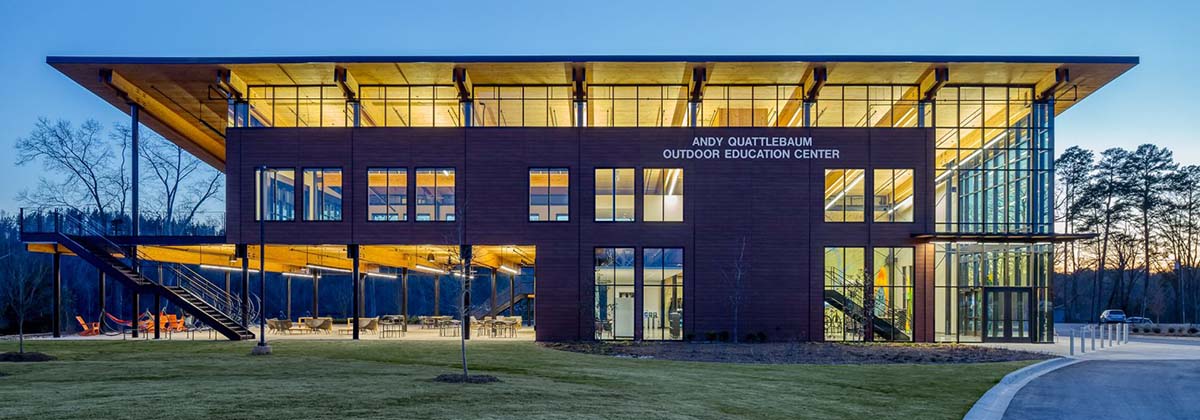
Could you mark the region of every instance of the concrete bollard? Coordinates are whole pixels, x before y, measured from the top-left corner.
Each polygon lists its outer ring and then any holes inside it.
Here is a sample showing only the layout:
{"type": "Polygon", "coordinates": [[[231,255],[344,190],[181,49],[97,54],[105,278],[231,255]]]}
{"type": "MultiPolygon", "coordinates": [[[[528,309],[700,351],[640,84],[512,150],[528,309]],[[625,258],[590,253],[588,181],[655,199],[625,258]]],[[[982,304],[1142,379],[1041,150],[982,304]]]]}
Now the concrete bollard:
{"type": "Polygon", "coordinates": [[[1096,349],[1096,329],[1089,328],[1088,333],[1090,339],[1091,351],[1095,351],[1096,349]]]}
{"type": "Polygon", "coordinates": [[[1071,331],[1070,333],[1069,350],[1069,355],[1073,356],[1075,353],[1075,331],[1071,331]]]}

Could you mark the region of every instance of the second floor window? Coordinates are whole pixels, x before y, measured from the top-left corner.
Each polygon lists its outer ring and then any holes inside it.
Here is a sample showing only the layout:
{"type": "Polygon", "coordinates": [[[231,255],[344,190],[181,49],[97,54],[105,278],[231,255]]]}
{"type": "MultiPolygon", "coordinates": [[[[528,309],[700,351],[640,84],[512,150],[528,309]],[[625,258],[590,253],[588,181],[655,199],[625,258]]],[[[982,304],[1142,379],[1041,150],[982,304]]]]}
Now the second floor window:
{"type": "Polygon", "coordinates": [[[305,221],[340,221],[342,217],[342,172],[340,168],[304,168],[303,201],[304,209],[303,213],[305,221]]]}
{"type": "Polygon", "coordinates": [[[635,222],[635,168],[610,168],[608,169],[595,169],[595,221],[602,222],[635,222]]]}
{"type": "Polygon", "coordinates": [[[264,169],[258,169],[254,172],[256,177],[255,186],[256,199],[255,210],[255,220],[280,221],[292,221],[295,217],[295,170],[291,168],[268,168],[264,169]]]}
{"type": "Polygon", "coordinates": [[[646,168],[644,172],[644,184],[643,203],[644,215],[643,220],[649,222],[683,222],[683,170],[678,168],[668,169],[656,169],[646,168]]]}
{"type": "Polygon", "coordinates": [[[567,168],[530,168],[529,173],[529,221],[569,221],[569,172],[567,168]]]}
{"type": "Polygon", "coordinates": [[[913,222],[913,194],[914,190],[913,175],[914,171],[910,169],[875,169],[873,173],[874,189],[873,212],[875,222],[913,222]]]}
{"type": "Polygon", "coordinates": [[[859,169],[825,169],[824,196],[824,222],[863,222],[865,218],[866,203],[865,188],[865,170],[859,169]]]}
{"type": "Polygon", "coordinates": [[[369,168],[368,173],[368,221],[407,221],[407,170],[403,168],[369,168]]]}
{"type": "Polygon", "coordinates": [[[455,209],[455,168],[417,168],[416,173],[416,221],[454,221],[456,216],[455,209]]]}

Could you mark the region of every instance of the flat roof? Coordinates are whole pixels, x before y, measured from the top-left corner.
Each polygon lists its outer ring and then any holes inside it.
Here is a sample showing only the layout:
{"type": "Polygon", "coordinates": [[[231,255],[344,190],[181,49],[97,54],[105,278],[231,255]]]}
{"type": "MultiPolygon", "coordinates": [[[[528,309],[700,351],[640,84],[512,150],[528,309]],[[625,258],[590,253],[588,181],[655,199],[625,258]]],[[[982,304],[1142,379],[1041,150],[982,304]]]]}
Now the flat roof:
{"type": "Polygon", "coordinates": [[[814,67],[827,69],[827,84],[920,84],[927,81],[935,68],[947,68],[951,85],[1029,85],[1040,91],[1055,84],[1056,69],[1069,70],[1068,92],[1055,103],[1059,114],[1138,64],[1138,57],[1118,56],[882,55],[528,55],[506,56],[483,55],[479,56],[294,56],[272,57],[123,57],[47,56],[47,64],[128,114],[130,100],[142,104],[141,122],[220,170],[224,167],[224,136],[227,114],[226,103],[216,91],[218,72],[229,72],[246,85],[333,85],[335,68],[344,68],[360,85],[410,85],[453,84],[453,69],[464,68],[475,85],[572,84],[572,68],[585,68],[588,84],[689,84],[695,68],[705,68],[708,84],[810,84],[814,67]]]}

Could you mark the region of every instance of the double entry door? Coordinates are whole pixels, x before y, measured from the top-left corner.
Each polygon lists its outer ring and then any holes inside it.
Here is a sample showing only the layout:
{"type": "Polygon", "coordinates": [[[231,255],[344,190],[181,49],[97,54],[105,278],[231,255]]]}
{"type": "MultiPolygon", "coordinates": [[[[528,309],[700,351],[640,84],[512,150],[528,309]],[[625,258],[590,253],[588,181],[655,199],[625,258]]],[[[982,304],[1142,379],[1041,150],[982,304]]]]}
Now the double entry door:
{"type": "Polygon", "coordinates": [[[1015,342],[1025,342],[1032,341],[1033,334],[1031,321],[1032,307],[1031,290],[1027,288],[1013,287],[985,287],[984,292],[984,341],[1002,342],[1006,341],[1015,342]]]}

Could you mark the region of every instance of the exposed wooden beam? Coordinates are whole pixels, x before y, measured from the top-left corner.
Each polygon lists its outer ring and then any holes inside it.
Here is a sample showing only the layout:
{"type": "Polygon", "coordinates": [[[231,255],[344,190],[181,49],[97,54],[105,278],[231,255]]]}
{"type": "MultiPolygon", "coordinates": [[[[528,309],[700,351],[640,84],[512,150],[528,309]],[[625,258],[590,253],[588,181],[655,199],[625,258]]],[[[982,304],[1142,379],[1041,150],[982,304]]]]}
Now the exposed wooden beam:
{"type": "Polygon", "coordinates": [[[359,83],[347,69],[343,67],[335,67],[334,74],[335,83],[341,88],[344,96],[347,100],[353,100],[356,98],[359,91],[359,83]]]}
{"type": "Polygon", "coordinates": [[[216,85],[223,90],[234,99],[244,99],[248,97],[248,86],[241,78],[228,69],[217,70],[217,76],[216,85]]]}
{"type": "Polygon", "coordinates": [[[453,71],[452,75],[454,83],[457,89],[460,101],[470,101],[472,97],[472,92],[473,84],[468,73],[466,68],[456,67],[453,71]]]}
{"type": "Polygon", "coordinates": [[[212,131],[201,128],[189,121],[166,105],[129,81],[118,73],[110,69],[101,69],[100,74],[101,80],[129,102],[137,104],[143,112],[189,141],[179,145],[202,160],[223,171],[225,164],[225,150],[224,139],[212,131]]]}
{"type": "Polygon", "coordinates": [[[919,82],[919,86],[921,90],[921,100],[926,101],[931,101],[935,99],[938,92],[945,84],[949,82],[949,69],[945,67],[940,66],[930,68],[921,78],[919,82]]]}
{"type": "Polygon", "coordinates": [[[1069,68],[1063,67],[1055,69],[1053,75],[1050,75],[1038,82],[1035,89],[1039,100],[1045,100],[1054,98],[1058,91],[1070,84],[1071,80],[1069,68]]]}
{"type": "Polygon", "coordinates": [[[809,102],[814,101],[818,98],[820,91],[828,79],[828,72],[826,66],[817,66],[812,68],[812,73],[811,77],[806,79],[804,89],[805,87],[804,100],[805,101],[809,102]]]}
{"type": "Polygon", "coordinates": [[[689,96],[691,102],[698,102],[702,100],[704,88],[708,79],[708,69],[703,66],[697,66],[692,68],[692,77],[689,86],[689,96]]]}

